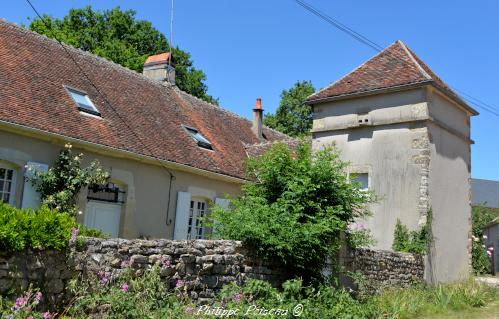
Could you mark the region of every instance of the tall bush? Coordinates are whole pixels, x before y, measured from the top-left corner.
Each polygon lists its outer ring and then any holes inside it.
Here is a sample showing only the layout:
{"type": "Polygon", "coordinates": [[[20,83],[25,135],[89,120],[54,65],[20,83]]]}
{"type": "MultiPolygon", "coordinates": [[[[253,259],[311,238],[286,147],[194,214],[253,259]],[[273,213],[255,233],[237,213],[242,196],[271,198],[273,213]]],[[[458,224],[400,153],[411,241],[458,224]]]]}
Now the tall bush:
{"type": "Polygon", "coordinates": [[[482,206],[476,206],[472,208],[472,234],[473,238],[472,247],[472,263],[473,271],[477,274],[481,274],[490,273],[491,269],[491,263],[490,259],[487,255],[483,237],[484,226],[486,225],[499,216],[499,208],[490,208],[482,206]]]}
{"type": "Polygon", "coordinates": [[[262,156],[250,159],[247,164],[247,173],[256,181],[244,184],[241,197],[230,198],[230,207],[226,210],[220,207],[214,207],[212,211],[213,224],[216,236],[221,238],[240,240],[252,247],[264,258],[281,262],[294,272],[310,279],[318,275],[323,268],[328,257],[340,248],[340,232],[348,231],[347,226],[357,218],[367,214],[365,204],[372,199],[371,193],[360,190],[357,184],[349,182],[345,173],[346,163],[340,160],[336,151],[329,147],[312,153],[309,143],[301,143],[294,151],[284,144],[276,144],[262,156]]]}

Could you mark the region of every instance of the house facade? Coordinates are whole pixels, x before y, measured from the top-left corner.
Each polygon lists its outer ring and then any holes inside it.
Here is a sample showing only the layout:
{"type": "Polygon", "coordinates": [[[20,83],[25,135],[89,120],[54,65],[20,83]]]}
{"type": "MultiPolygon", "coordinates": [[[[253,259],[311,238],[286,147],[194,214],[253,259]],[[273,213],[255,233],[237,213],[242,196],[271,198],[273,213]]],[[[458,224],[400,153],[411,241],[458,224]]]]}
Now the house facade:
{"type": "Polygon", "coordinates": [[[314,150],[335,143],[343,159],[349,162],[349,174],[360,182],[364,188],[372,190],[379,198],[370,208],[373,214],[364,221],[376,240],[375,248],[392,250],[395,226],[398,219],[411,230],[417,230],[426,224],[431,210],[433,239],[426,257],[426,279],[431,282],[456,280],[467,277],[470,269],[471,229],[470,146],[473,142],[470,138],[470,117],[478,113],[459,97],[425,64],[402,41],[398,41],[344,77],[309,97],[308,102],[312,105],[314,114],[312,134],[314,150]]]}
{"type": "Polygon", "coordinates": [[[261,126],[261,104],[255,107],[255,122],[249,121],[217,106],[202,101],[178,89],[174,84],[174,76],[167,53],[151,57],[146,61],[143,74],[139,74],[102,58],[57,42],[0,19],[0,200],[20,208],[37,207],[40,203],[39,197],[27,178],[31,172],[26,167],[45,171],[53,164],[64,145],[71,142],[75,154],[83,152],[86,165],[96,158],[111,175],[110,183],[96,192],[86,189],[81,192],[78,199],[79,221],[91,227],[102,229],[116,237],[130,238],[143,237],[185,239],[204,238],[205,231],[198,218],[206,214],[212,201],[226,206],[225,195],[237,195],[242,184],[247,181],[243,167],[249,149],[269,142],[288,139],[285,135],[261,126]]]}

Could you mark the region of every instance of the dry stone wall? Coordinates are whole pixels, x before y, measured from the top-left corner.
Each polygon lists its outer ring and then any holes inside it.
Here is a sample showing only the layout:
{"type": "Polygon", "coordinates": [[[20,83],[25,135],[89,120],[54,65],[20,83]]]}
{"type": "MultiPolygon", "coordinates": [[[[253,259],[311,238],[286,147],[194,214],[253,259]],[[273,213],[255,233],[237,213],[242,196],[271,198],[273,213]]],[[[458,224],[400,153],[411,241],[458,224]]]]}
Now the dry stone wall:
{"type": "Polygon", "coordinates": [[[47,304],[57,304],[63,302],[68,295],[65,289],[71,279],[77,276],[89,277],[93,274],[106,277],[118,272],[126,267],[131,267],[139,272],[151,268],[155,263],[161,267],[161,278],[167,286],[174,287],[179,283],[184,286],[191,297],[201,303],[210,301],[223,285],[230,282],[242,282],[248,278],[265,280],[278,287],[287,277],[286,270],[278,265],[261,262],[248,250],[243,247],[241,242],[221,240],[217,241],[207,240],[178,241],[168,240],[136,240],[87,238],[73,243],[67,251],[26,251],[15,253],[0,252],[0,294],[6,294],[26,288],[30,283],[43,290],[47,304]]]}
{"type": "MultiPolygon", "coordinates": [[[[172,288],[180,283],[191,297],[201,303],[210,302],[221,287],[230,282],[243,283],[248,277],[267,281],[277,287],[291,275],[280,265],[261,261],[238,241],[217,240],[206,240],[179,241],[167,240],[134,240],[85,238],[74,242],[66,251],[35,251],[29,250],[14,253],[0,252],[0,294],[4,295],[15,294],[27,288],[30,284],[41,289],[44,294],[44,302],[49,305],[59,305],[71,297],[66,288],[71,280],[76,277],[87,278],[94,275],[105,277],[118,273],[125,268],[130,267],[140,273],[156,265],[161,266],[161,277],[164,283],[172,288]]],[[[371,282],[381,286],[404,286],[423,280],[424,267],[422,257],[412,254],[362,249],[347,252],[340,259],[341,264],[348,270],[358,272],[371,282]]]]}
{"type": "MultiPolygon", "coordinates": [[[[350,272],[354,272],[360,274],[364,282],[365,288],[373,293],[385,287],[407,287],[413,284],[423,282],[424,280],[424,260],[423,256],[415,254],[380,250],[362,249],[357,249],[348,251],[340,257],[340,262],[344,269],[350,272]]],[[[344,285],[353,286],[353,282],[345,276],[343,279],[344,285]]]]}

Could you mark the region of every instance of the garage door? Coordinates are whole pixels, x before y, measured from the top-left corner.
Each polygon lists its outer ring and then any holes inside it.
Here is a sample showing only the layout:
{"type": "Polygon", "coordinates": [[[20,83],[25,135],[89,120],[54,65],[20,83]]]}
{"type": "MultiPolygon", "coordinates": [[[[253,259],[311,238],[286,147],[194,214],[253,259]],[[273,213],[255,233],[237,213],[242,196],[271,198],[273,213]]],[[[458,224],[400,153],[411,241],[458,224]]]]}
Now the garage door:
{"type": "Polygon", "coordinates": [[[119,204],[96,201],[89,201],[86,208],[84,222],[87,227],[103,230],[102,231],[107,234],[111,234],[112,237],[118,237],[119,233],[119,229],[121,210],[121,205],[119,204]]]}

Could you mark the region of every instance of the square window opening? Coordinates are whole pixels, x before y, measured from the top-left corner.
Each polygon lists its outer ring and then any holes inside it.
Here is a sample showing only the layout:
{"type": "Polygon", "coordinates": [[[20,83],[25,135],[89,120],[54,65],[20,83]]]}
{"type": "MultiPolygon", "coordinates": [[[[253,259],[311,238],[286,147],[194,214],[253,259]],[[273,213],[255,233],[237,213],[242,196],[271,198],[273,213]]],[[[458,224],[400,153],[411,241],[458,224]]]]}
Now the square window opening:
{"type": "Polygon", "coordinates": [[[78,110],[87,113],[98,116],[102,115],[100,113],[88,96],[89,95],[85,93],[72,88],[66,87],[66,89],[76,104],[78,110]]]}
{"type": "Polygon", "coordinates": [[[213,148],[211,142],[198,131],[197,129],[185,126],[183,126],[185,129],[196,142],[199,147],[211,150],[213,150],[213,148]]]}
{"type": "Polygon", "coordinates": [[[367,173],[352,173],[351,176],[351,180],[359,184],[359,189],[367,191],[369,188],[369,174],[367,173]]]}

